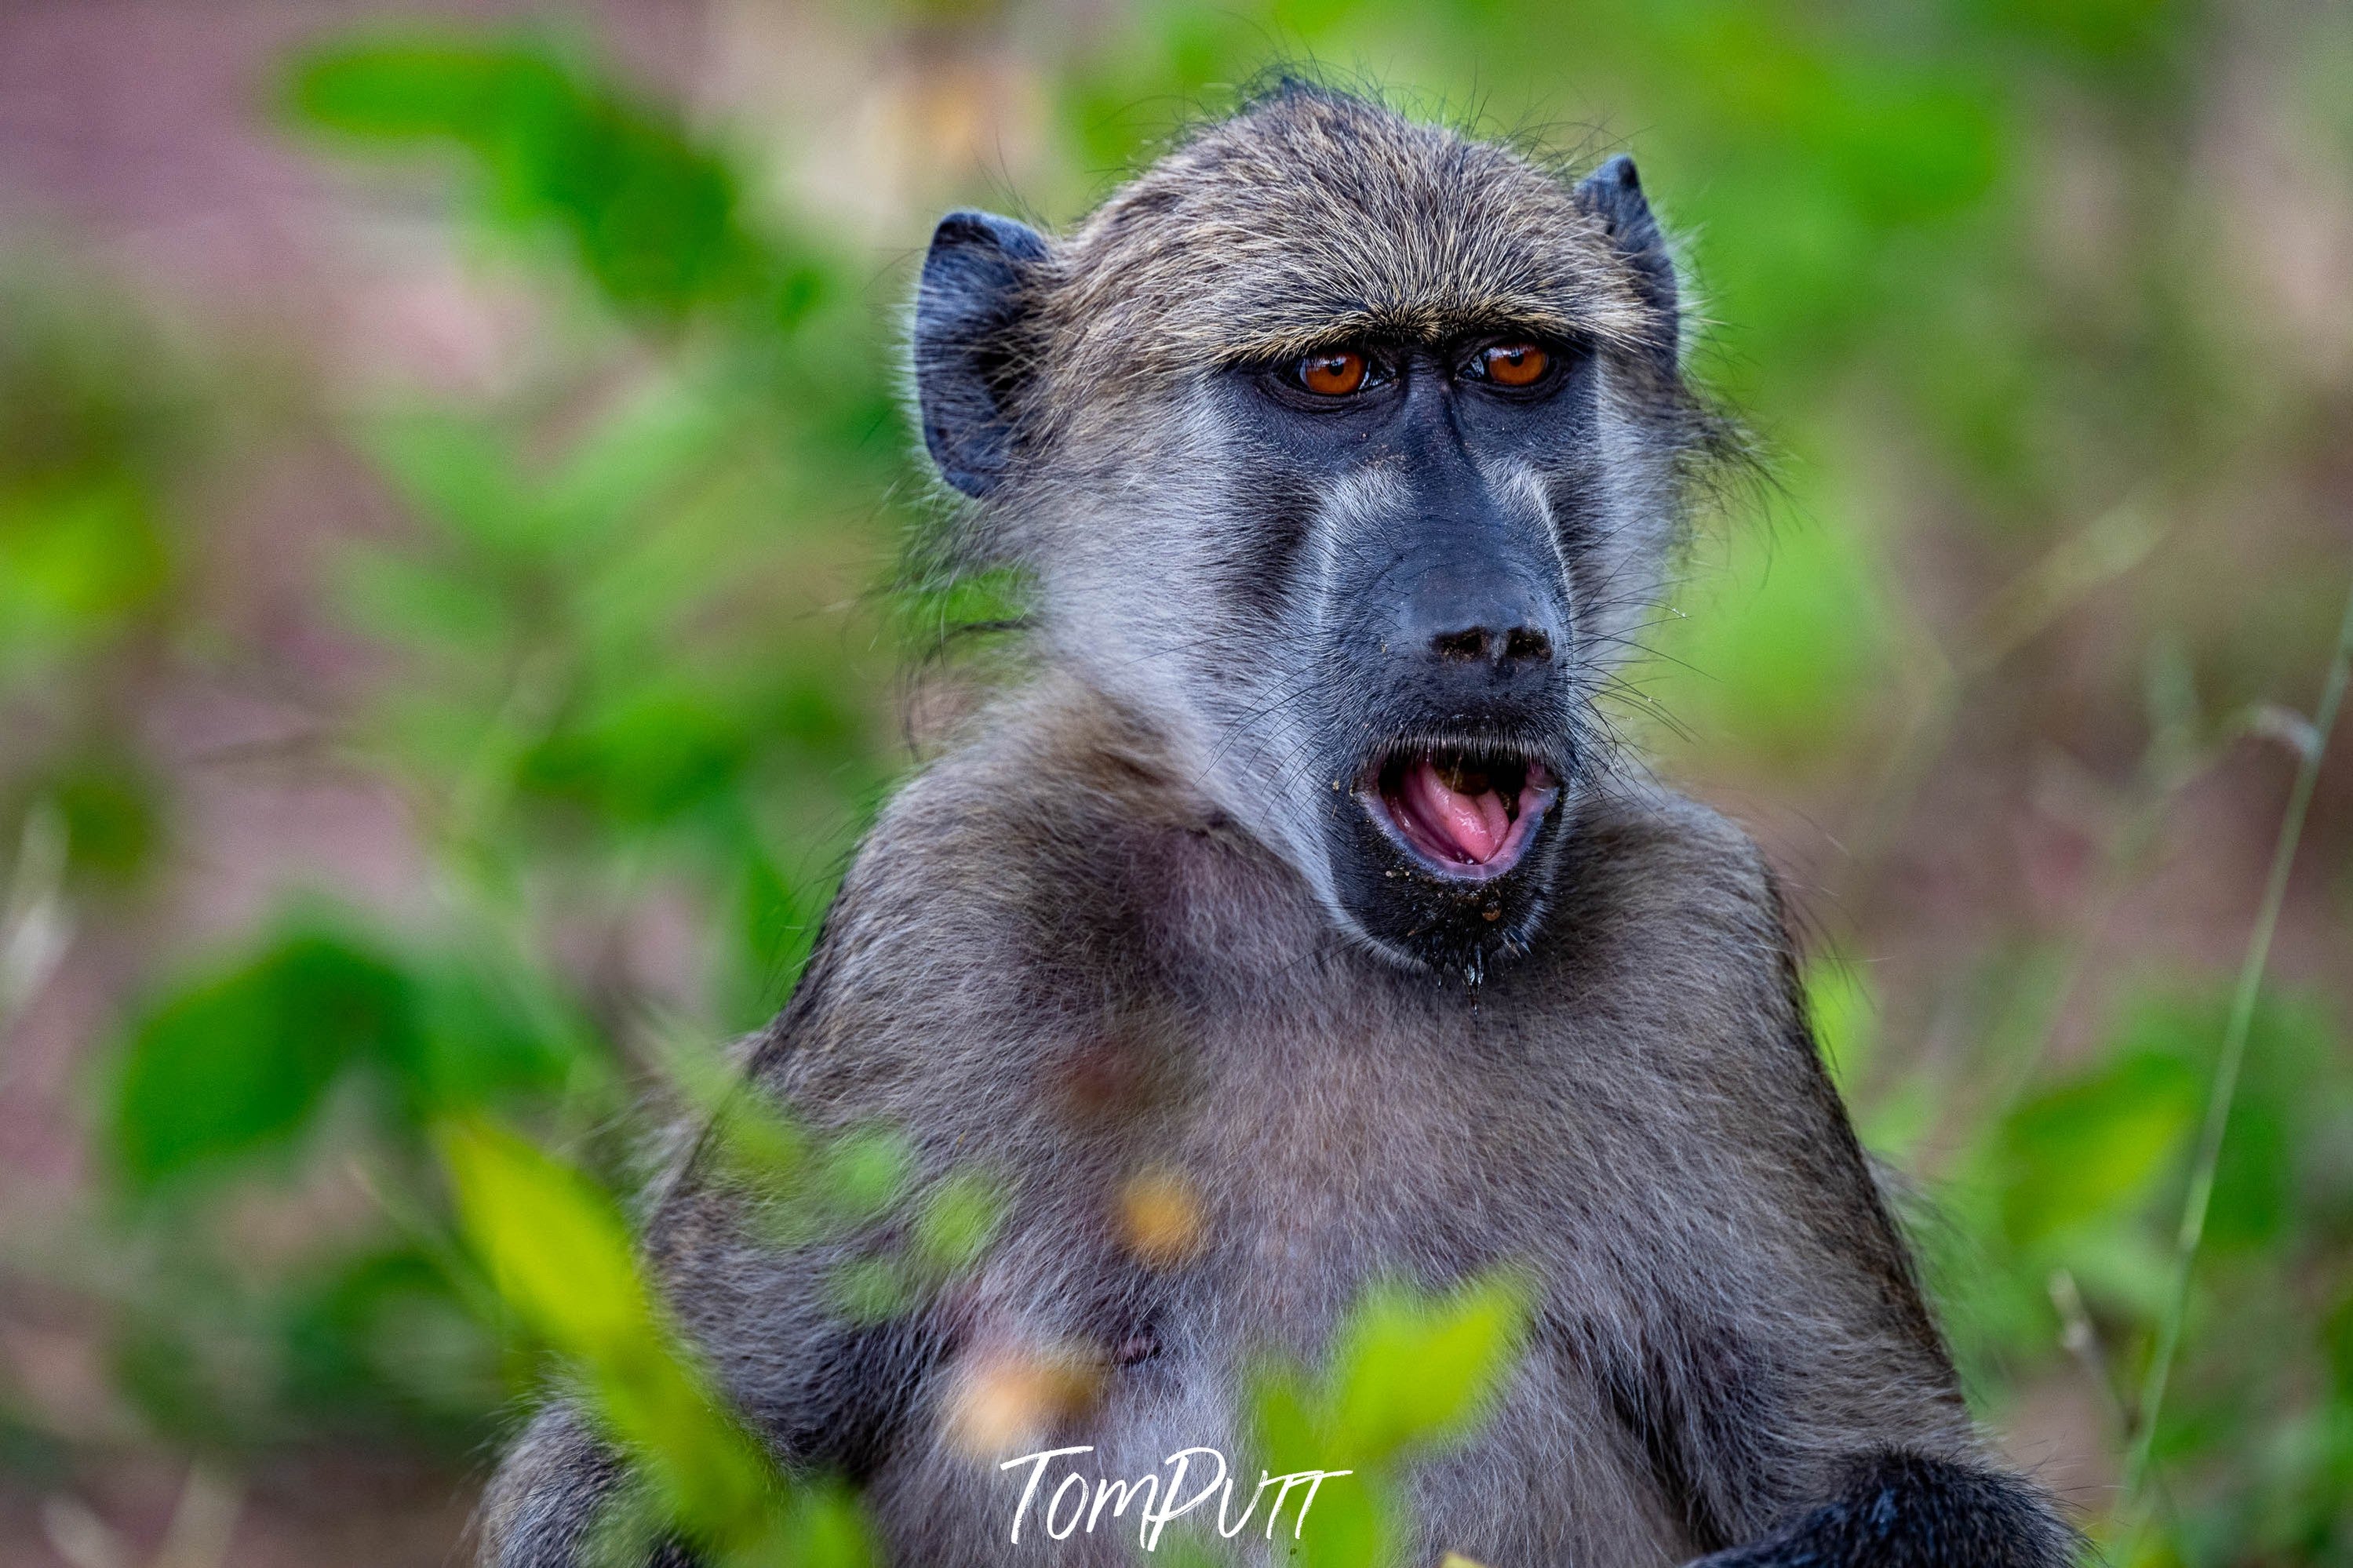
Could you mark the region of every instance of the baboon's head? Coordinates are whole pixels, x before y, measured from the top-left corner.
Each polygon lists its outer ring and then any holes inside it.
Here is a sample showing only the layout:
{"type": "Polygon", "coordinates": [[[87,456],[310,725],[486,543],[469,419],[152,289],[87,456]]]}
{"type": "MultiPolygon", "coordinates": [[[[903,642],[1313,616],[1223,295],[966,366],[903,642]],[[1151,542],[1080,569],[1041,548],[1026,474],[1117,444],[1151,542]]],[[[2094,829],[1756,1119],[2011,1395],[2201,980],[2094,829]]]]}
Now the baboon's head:
{"type": "Polygon", "coordinates": [[[1324,89],[1290,87],[1198,135],[1124,188],[1066,239],[984,213],[954,213],[939,225],[923,268],[913,332],[924,439],[948,483],[972,499],[959,537],[967,563],[1020,563],[1033,573],[1045,652],[1169,737],[1180,763],[1224,812],[1297,868],[1343,927],[1399,962],[1472,974],[1532,940],[1578,800],[1609,765],[1594,701],[1655,589],[1686,477],[1713,428],[1681,378],[1675,273],[1629,162],[1620,158],[1574,185],[1530,158],[1324,89]]]}

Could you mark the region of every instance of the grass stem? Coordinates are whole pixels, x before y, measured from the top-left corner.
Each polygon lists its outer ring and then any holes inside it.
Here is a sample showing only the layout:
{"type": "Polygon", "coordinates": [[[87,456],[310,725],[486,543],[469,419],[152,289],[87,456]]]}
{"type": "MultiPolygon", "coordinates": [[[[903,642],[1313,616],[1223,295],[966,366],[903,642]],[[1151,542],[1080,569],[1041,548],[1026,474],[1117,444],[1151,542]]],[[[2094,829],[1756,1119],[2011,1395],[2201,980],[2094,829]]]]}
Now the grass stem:
{"type": "Polygon", "coordinates": [[[2195,1263],[2202,1239],[2226,1130],[2286,887],[2324,756],[2353,668],[2353,595],[2348,596],[2320,700],[2308,729],[2299,735],[2300,761],[2282,822],[2258,913],[2245,950],[2213,1079],[2177,1236],[2173,1279],[2159,1323],[2157,1343],[2142,1385],[2137,1433],[2124,1479],[2126,1500],[2137,1499],[2146,1480],[2170,1374],[2179,1349],[2195,1263]]]}

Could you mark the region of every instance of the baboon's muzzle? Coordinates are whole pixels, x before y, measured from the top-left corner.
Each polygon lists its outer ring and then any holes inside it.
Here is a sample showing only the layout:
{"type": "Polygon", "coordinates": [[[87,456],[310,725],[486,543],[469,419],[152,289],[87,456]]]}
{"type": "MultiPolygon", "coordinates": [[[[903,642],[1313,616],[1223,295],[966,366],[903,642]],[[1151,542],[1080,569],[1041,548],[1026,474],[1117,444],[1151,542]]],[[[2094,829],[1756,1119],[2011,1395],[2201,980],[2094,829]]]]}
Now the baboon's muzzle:
{"type": "Polygon", "coordinates": [[[1510,520],[1490,514],[1470,520],[1437,520],[1422,528],[1394,579],[1399,590],[1379,626],[1378,679],[1402,731],[1370,758],[1356,794],[1402,848],[1437,875],[1477,882],[1505,875],[1521,861],[1558,792],[1555,766],[1548,766],[1567,629],[1557,604],[1557,567],[1526,549],[1510,520]]]}
{"type": "Polygon", "coordinates": [[[1409,546],[1365,600],[1370,609],[1356,661],[1380,717],[1355,794],[1389,839],[1426,872],[1442,878],[1479,883],[1506,874],[1521,862],[1556,800],[1567,761],[1565,662],[1570,639],[1558,565],[1537,520],[1516,519],[1479,495],[1471,508],[1417,518],[1409,546]]]}
{"type": "Polygon", "coordinates": [[[1514,516],[1472,484],[1457,510],[1424,509],[1388,532],[1404,546],[1377,552],[1390,563],[1341,600],[1354,610],[1336,666],[1344,673],[1332,689],[1336,742],[1355,773],[1332,797],[1336,890],[1353,917],[1377,941],[1438,968],[1478,974],[1496,957],[1525,947],[1540,918],[1553,867],[1563,797],[1576,773],[1572,633],[1561,567],[1541,519],[1514,516]]]}

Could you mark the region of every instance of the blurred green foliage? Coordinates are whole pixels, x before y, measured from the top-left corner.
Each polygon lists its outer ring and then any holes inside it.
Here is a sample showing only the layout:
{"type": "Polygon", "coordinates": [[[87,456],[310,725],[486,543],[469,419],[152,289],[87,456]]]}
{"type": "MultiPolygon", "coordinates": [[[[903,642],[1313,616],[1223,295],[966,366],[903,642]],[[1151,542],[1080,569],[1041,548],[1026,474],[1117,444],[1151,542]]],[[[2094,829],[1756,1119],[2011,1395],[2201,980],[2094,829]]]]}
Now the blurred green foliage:
{"type": "Polygon", "coordinates": [[[182,984],[132,1033],[111,1094],[109,1140],[128,1188],[147,1194],[276,1152],[314,1122],[329,1091],[346,1079],[367,1078],[401,1134],[412,1135],[432,1117],[494,1102],[504,1094],[544,1094],[562,1086],[584,1055],[579,1024],[560,1015],[550,998],[515,994],[518,973],[398,953],[324,919],[302,921],[225,973],[182,984]]]}
{"type": "Polygon", "coordinates": [[[1317,1493],[1313,1511],[1294,1521],[1295,1560],[1313,1568],[1376,1568],[1397,1561],[1405,1467],[1461,1436],[1493,1405],[1527,1328],[1525,1293],[1508,1278],[1493,1278],[1437,1300],[1390,1288],[1370,1291],[1340,1330],[1330,1369],[1319,1376],[1280,1363],[1261,1368],[1253,1379],[1258,1463],[1277,1475],[1345,1469],[1350,1477],[1317,1493]]]}
{"type": "Polygon", "coordinates": [[[741,188],[733,170],[715,152],[689,138],[671,115],[634,102],[607,83],[527,41],[502,47],[454,38],[341,47],[312,56],[291,72],[291,106],[300,117],[321,128],[406,149],[438,140],[463,150],[480,184],[486,218],[501,228],[556,235],[600,293],[621,310],[674,321],[699,309],[754,300],[785,326],[807,304],[819,275],[744,226],[741,188]]]}
{"type": "Polygon", "coordinates": [[[169,493],[195,469],[202,421],[173,361],[94,302],[78,301],[40,271],[29,268],[0,287],[0,703],[9,739],[0,776],[0,821],[26,826],[44,813],[64,836],[71,880],[119,885],[135,879],[163,837],[156,783],[103,722],[105,696],[174,610],[170,595],[182,566],[164,517],[169,493]]]}
{"type": "Polygon", "coordinates": [[[461,1226],[491,1273],[499,1296],[533,1332],[561,1351],[586,1375],[596,1417],[659,1497],[660,1517],[727,1562],[800,1562],[779,1548],[781,1482],[753,1436],[735,1422],[705,1375],[677,1348],[639,1275],[630,1231],[617,1205],[599,1188],[520,1138],[482,1124],[458,1124],[443,1139],[461,1226]]]}
{"type": "MultiPolygon", "coordinates": [[[[167,1442],[232,1458],[337,1437],[470,1455],[554,1359],[645,1468],[645,1489],[609,1521],[615,1558],[675,1528],[736,1556],[854,1564],[867,1549],[848,1500],[771,1475],[638,1279],[621,1215],[649,1098],[712,1121],[720,1156],[795,1244],[903,1216],[906,1246],[851,1258],[837,1281],[850,1310],[900,1311],[983,1253],[1003,1202],[987,1172],[928,1172],[887,1128],[824,1140],[745,1104],[696,1043],[759,1026],[786,997],[856,829],[894,773],[892,665],[1021,612],[1018,581],[923,582],[881,598],[893,537],[922,537],[883,327],[856,256],[772,196],[763,168],[566,40],[406,31],[311,47],[288,64],[282,110],[322,155],[443,166],[480,265],[521,284],[558,351],[492,395],[378,398],[336,417],[405,528],[335,544],[322,617],[378,662],[331,741],[336,761],[388,787],[424,845],[430,910],[396,918],[313,897],[219,948],[152,967],[98,1089],[113,1260],[105,1274],[117,1389],[167,1442]],[[236,1245],[240,1206],[328,1185],[355,1172],[367,1215],[282,1258],[236,1245]],[[678,904],[708,965],[688,1004],[626,983],[632,911],[678,904]]],[[[1044,115],[1067,153],[1057,214],[1278,52],[1409,61],[1430,108],[1596,152],[1639,130],[1645,182],[1686,244],[1702,317],[1701,364],[1784,454],[1770,522],[1701,541],[1712,572],[1676,587],[1643,680],[1690,732],[1666,748],[1798,778],[1866,772],[1867,742],[1928,711],[1889,771],[1896,798],[1934,765],[1958,689],[2137,562],[2229,455],[2295,426],[2214,299],[2210,213],[2172,180],[2200,65],[2225,18],[2198,0],[1954,0],[1878,8],[1672,0],[1629,10],[1523,0],[1276,5],[1263,16],[1157,0],[1046,61],[1044,115]],[[1981,623],[1940,635],[1897,581],[1906,509],[1934,508],[2001,593],[1981,623]],[[2108,211],[2041,209],[2084,124],[2119,167],[2108,211]],[[1599,126],[1546,121],[1593,101],[1631,107],[1599,126]]],[[[2088,1044],[2058,1049],[2064,937],[2031,931],[1983,957],[1959,1058],[1894,1049],[1866,969],[1825,960],[1809,976],[1824,1048],[1870,1142],[1922,1173],[1919,1233],[1972,1388],[1997,1416],[2063,1373],[2095,1390],[2118,1455],[2163,1304],[2189,1158],[2224,1020],[2219,993],[2173,974],[2131,978],[2088,1044]]],[[[233,393],[120,313],[26,282],[0,303],[0,944],[60,909],[132,898],[169,859],[177,800],[117,693],[173,659],[209,671],[236,658],[229,629],[193,624],[208,542],[198,503],[233,393]]],[[[2157,1432],[2161,1505],[2132,1563],[2338,1562],[2353,1550],[2353,1083],[2342,1021],[2317,1001],[2273,994],[2258,1014],[2225,1144],[2177,1391],[2157,1432]]],[[[1508,1364],[1519,1300],[1498,1282],[1446,1300],[1369,1300],[1330,1370],[1264,1369],[1258,1410],[1271,1463],[1361,1470],[1318,1500],[1314,1562],[1377,1562],[1395,1468],[1460,1426],[1508,1364]]],[[[2260,627],[2223,612],[2153,662],[2172,694],[2150,754],[2220,710],[2310,677],[2293,582],[2260,627]]],[[[998,24],[990,7],[919,6],[872,22],[950,37],[998,24]]],[[[52,1462],[0,1406],[0,1465],[52,1462]]],[[[2306,110],[2353,134],[2322,81],[2306,110]]]]}

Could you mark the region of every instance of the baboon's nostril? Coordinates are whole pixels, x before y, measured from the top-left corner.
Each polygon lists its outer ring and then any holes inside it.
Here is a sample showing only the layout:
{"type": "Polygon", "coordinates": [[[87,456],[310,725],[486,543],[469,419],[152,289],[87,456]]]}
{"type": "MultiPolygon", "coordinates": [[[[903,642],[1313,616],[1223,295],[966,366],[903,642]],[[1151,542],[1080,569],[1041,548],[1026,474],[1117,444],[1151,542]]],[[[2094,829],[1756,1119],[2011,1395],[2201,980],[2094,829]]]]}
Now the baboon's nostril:
{"type": "Polygon", "coordinates": [[[1464,630],[1440,634],[1432,638],[1432,647],[1443,658],[1464,660],[1481,660],[1487,656],[1489,637],[1483,627],[1472,627],[1464,630]]]}
{"type": "Polygon", "coordinates": [[[1441,658],[1464,662],[1493,662],[1503,665],[1549,663],[1553,646],[1546,631],[1522,626],[1498,635],[1481,626],[1466,629],[1439,634],[1431,637],[1431,647],[1441,658]]]}

